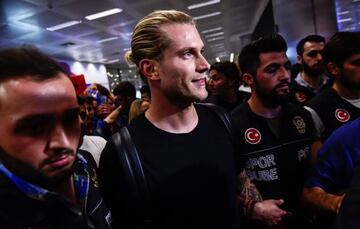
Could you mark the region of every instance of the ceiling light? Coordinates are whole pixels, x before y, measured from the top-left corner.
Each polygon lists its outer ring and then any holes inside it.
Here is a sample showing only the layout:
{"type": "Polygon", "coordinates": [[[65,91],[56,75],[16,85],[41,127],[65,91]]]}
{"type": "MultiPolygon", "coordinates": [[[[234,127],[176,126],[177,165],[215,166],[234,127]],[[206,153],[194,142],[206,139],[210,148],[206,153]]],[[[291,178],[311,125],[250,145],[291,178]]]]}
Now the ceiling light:
{"type": "Polygon", "coordinates": [[[75,21],[70,21],[60,24],[50,27],[47,27],[46,30],[53,31],[59,30],[64,28],[72,26],[78,24],[82,23],[82,21],[77,21],[73,20],[75,21]]]}
{"type": "Polygon", "coordinates": [[[115,8],[113,9],[112,9],[104,11],[94,14],[89,15],[85,17],[88,20],[92,20],[97,19],[99,18],[108,16],[114,14],[122,12],[123,10],[119,8],[115,8]]]}
{"type": "Polygon", "coordinates": [[[206,18],[216,16],[221,14],[221,12],[219,11],[215,12],[212,13],[199,16],[193,17],[194,20],[197,20],[206,18]]]}
{"type": "Polygon", "coordinates": [[[230,62],[233,62],[234,60],[234,53],[231,53],[230,56],[230,62]]]}
{"type": "Polygon", "coordinates": [[[204,2],[196,4],[191,5],[187,7],[189,10],[198,8],[214,4],[219,3],[220,3],[220,0],[212,0],[210,1],[204,2]]]}
{"type": "Polygon", "coordinates": [[[220,32],[216,33],[210,34],[205,35],[205,38],[207,38],[219,36],[224,35],[224,32],[220,32]]]}
{"type": "Polygon", "coordinates": [[[98,43],[102,43],[114,40],[118,39],[120,37],[112,37],[108,38],[96,41],[98,43]]]}
{"type": "Polygon", "coordinates": [[[218,57],[216,57],[216,61],[219,62],[220,62],[220,58],[218,57]]]}
{"type": "Polygon", "coordinates": [[[215,28],[210,29],[206,30],[204,30],[201,32],[202,34],[218,31],[224,29],[221,27],[217,27],[215,28]]]}
{"type": "Polygon", "coordinates": [[[224,39],[224,36],[218,36],[220,37],[216,37],[208,39],[207,41],[210,42],[218,40],[224,39]]]}
{"type": "Polygon", "coordinates": [[[339,15],[349,14],[349,11],[341,11],[343,12],[338,12],[338,16],[339,15]]]}
{"type": "Polygon", "coordinates": [[[350,21],[353,19],[351,18],[345,18],[344,19],[340,19],[339,18],[338,23],[348,22],[346,21],[350,21]]]}
{"type": "Polygon", "coordinates": [[[114,59],[112,60],[111,60],[107,62],[108,64],[111,63],[119,62],[119,59],[114,59]]]}

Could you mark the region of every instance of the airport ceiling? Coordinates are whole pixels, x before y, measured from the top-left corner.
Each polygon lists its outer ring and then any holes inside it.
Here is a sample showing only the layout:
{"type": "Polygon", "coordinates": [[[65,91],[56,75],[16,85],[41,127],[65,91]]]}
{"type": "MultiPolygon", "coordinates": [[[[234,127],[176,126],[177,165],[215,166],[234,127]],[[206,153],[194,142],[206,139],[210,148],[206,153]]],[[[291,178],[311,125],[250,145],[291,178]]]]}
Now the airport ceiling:
{"type": "Polygon", "coordinates": [[[153,10],[162,9],[175,9],[184,11],[196,18],[196,23],[205,43],[206,49],[205,55],[209,61],[214,61],[215,57],[222,56],[229,56],[231,52],[238,52],[241,47],[240,37],[251,34],[267,4],[269,0],[155,0],[0,0],[0,47],[5,48],[28,44],[34,45],[45,52],[60,59],[103,64],[113,66],[125,66],[124,53],[129,49],[132,30],[138,20],[153,10]],[[118,8],[120,12],[104,17],[93,20],[89,20],[84,17],[114,8],[118,8]],[[56,30],[51,27],[71,21],[78,24],[56,30]],[[206,6],[195,8],[190,7],[203,1],[215,3],[206,6]]]}

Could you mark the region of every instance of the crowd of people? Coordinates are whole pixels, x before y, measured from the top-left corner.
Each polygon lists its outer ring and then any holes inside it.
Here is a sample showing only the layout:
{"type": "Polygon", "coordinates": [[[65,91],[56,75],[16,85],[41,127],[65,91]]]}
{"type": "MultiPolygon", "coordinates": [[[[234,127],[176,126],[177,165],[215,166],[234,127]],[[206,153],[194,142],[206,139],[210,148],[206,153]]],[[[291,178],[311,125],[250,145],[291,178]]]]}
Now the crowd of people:
{"type": "Polygon", "coordinates": [[[137,66],[140,74],[147,84],[140,89],[141,98],[136,98],[136,87],[130,82],[122,82],[111,91],[100,84],[92,84],[81,95],[77,95],[68,75],[54,59],[32,47],[23,47],[0,50],[0,228],[94,228],[99,229],[146,228],[273,228],[286,229],[309,228],[360,228],[360,188],[360,77],[360,32],[337,32],[327,40],[319,35],[308,35],[299,41],[297,47],[297,63],[292,65],[286,53],[288,44],[280,34],[271,34],[251,42],[240,50],[237,63],[223,62],[209,64],[204,55],[205,47],[192,17],[183,12],[174,10],[159,10],[151,13],[140,20],[132,31],[131,50],[124,56],[128,62],[137,66]]]}

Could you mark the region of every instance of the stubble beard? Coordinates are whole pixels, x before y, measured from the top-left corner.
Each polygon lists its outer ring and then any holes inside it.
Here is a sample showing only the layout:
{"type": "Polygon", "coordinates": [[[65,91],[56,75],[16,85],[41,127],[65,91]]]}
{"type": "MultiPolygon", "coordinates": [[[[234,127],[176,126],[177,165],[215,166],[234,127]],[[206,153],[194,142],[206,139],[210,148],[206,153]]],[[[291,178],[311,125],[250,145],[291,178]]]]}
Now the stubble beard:
{"type": "Polygon", "coordinates": [[[302,66],[304,73],[311,77],[315,78],[319,76],[325,72],[325,67],[323,66],[324,67],[313,68],[308,65],[308,64],[303,61],[302,62],[302,66]]]}
{"type": "Polygon", "coordinates": [[[11,156],[7,153],[0,147],[0,160],[4,165],[8,169],[17,176],[29,182],[45,189],[52,190],[56,187],[61,184],[65,181],[70,178],[74,171],[74,163],[66,170],[59,174],[52,176],[47,175],[43,172],[38,170],[22,161],[11,156]]]}
{"type": "Polygon", "coordinates": [[[264,105],[269,108],[275,108],[284,104],[288,103],[290,100],[290,92],[282,94],[279,94],[276,90],[276,88],[274,88],[270,91],[268,91],[260,87],[259,87],[256,83],[255,88],[256,93],[264,105]]]}

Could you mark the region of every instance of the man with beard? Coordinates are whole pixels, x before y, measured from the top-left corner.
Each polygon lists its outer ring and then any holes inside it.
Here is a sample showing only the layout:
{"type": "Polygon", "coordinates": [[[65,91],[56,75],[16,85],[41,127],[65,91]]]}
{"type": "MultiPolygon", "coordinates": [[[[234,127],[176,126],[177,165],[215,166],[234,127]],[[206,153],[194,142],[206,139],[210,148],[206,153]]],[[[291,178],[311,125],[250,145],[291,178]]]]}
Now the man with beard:
{"type": "Polygon", "coordinates": [[[297,55],[298,63],[302,69],[291,83],[290,85],[291,95],[291,100],[295,103],[303,105],[311,99],[324,87],[329,84],[329,78],[323,74],[325,70],[325,67],[323,63],[322,53],[321,53],[325,44],[325,38],[319,35],[310,35],[300,40],[300,41],[297,45],[297,55]]]}
{"type": "MultiPolygon", "coordinates": [[[[245,167],[246,173],[259,190],[263,199],[271,199],[277,202],[278,208],[283,210],[287,214],[280,214],[275,223],[280,224],[280,228],[303,228],[307,225],[305,213],[300,205],[302,188],[308,166],[308,160],[311,146],[315,133],[310,113],[303,108],[289,103],[290,63],[286,55],[287,45],[285,41],[281,36],[276,34],[270,37],[263,37],[244,47],[240,54],[238,59],[244,81],[251,87],[252,91],[250,99],[235,109],[231,115],[234,127],[235,143],[245,161],[245,167]]],[[[254,226],[255,222],[249,222],[255,228],[261,228],[261,225],[254,226]]],[[[258,207],[255,203],[254,208],[258,207]]]]}
{"type": "Polygon", "coordinates": [[[91,228],[108,229],[110,224],[111,216],[96,188],[94,168],[81,156],[76,153],[80,134],[80,127],[79,110],[74,87],[66,73],[54,60],[35,49],[24,47],[4,50],[0,51],[0,137],[0,228],[20,228],[91,228]]]}
{"type": "Polygon", "coordinates": [[[334,83],[332,87],[323,91],[308,104],[316,112],[323,124],[324,131],[322,136],[322,140],[327,139],[317,155],[317,163],[305,185],[304,194],[304,200],[317,211],[325,213],[330,213],[330,215],[325,215],[324,220],[325,223],[333,222],[328,219],[334,219],[340,208],[344,191],[348,186],[355,168],[359,160],[356,147],[352,149],[346,149],[350,146],[349,141],[355,144],[360,140],[354,135],[348,135],[350,139],[342,139],[342,132],[352,131],[350,132],[358,131],[358,128],[353,128],[358,121],[344,128],[339,129],[339,132],[335,130],[346,123],[359,117],[360,115],[360,32],[338,32],[333,35],[324,48],[324,60],[329,72],[334,78],[334,83]]]}
{"type": "Polygon", "coordinates": [[[323,51],[324,61],[330,75],[333,77],[334,81],[332,87],[326,88],[307,104],[313,115],[319,129],[322,141],[326,140],[332,132],[345,123],[360,116],[360,77],[359,73],[360,45],[360,32],[338,32],[331,38],[325,46],[323,51]]]}

